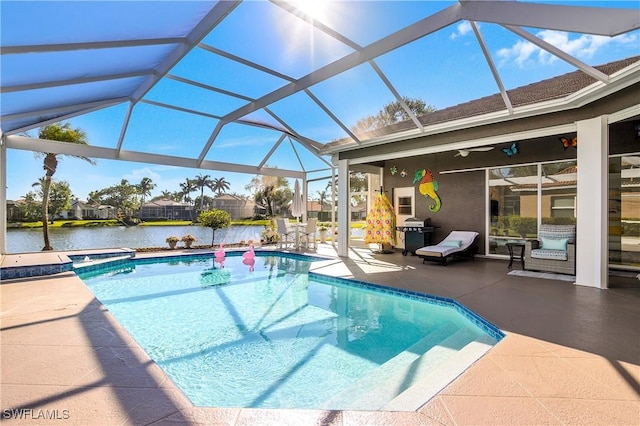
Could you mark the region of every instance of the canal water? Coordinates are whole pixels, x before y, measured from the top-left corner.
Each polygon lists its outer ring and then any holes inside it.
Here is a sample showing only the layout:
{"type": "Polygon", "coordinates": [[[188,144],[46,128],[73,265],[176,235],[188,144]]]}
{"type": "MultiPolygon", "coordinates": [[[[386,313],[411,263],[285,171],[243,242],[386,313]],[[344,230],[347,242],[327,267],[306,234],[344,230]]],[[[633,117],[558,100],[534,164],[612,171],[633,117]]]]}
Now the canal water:
{"type": "MultiPolygon", "coordinates": [[[[51,245],[56,250],[72,250],[106,248],[126,248],[167,247],[166,238],[170,236],[182,237],[183,235],[190,234],[196,237],[198,241],[193,245],[211,245],[213,231],[209,228],[196,225],[189,226],[148,226],[118,227],[114,226],[106,227],[50,228],[49,233],[51,245]]],[[[35,229],[7,229],[7,253],[14,253],[35,252],[40,251],[44,245],[42,228],[35,229]]],[[[259,241],[265,226],[234,226],[215,230],[215,244],[229,244],[252,240],[259,241]]]]}

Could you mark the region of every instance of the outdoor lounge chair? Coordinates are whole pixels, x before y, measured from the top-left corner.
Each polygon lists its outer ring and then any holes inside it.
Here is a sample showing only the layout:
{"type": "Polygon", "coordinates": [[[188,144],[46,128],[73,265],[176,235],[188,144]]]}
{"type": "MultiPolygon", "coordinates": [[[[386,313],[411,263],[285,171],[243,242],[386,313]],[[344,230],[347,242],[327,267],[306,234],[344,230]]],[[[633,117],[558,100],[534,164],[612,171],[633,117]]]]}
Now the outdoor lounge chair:
{"type": "Polygon", "coordinates": [[[447,264],[447,259],[454,257],[473,257],[477,252],[478,248],[475,243],[478,233],[473,231],[452,231],[447,237],[438,244],[424,247],[416,250],[415,254],[423,259],[423,263],[427,260],[437,261],[445,265],[447,264]]]}
{"type": "Polygon", "coordinates": [[[537,239],[525,241],[524,269],[529,270],[549,272],[575,275],[576,261],[576,225],[563,225],[541,224],[539,230],[537,239]]]}

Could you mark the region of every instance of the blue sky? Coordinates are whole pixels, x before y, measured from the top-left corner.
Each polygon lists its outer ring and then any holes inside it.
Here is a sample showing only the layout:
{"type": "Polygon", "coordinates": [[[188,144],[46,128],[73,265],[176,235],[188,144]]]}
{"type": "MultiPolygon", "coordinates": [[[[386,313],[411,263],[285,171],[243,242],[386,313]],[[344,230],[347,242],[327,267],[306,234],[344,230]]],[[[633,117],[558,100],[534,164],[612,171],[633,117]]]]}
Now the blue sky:
{"type": "MultiPolygon", "coordinates": [[[[422,99],[439,109],[499,92],[470,25],[464,21],[376,58],[376,63],[401,95],[422,99]]],[[[297,79],[349,53],[351,49],[318,31],[312,30],[271,3],[248,1],[239,6],[202,42],[297,79]]],[[[54,179],[68,181],[77,198],[86,199],[89,192],[117,184],[122,178],[136,184],[145,176],[158,185],[151,195],[157,195],[163,190],[178,191],[180,182],[204,173],[214,178],[224,177],[231,184],[230,192],[243,193],[253,175],[104,160],[95,166],[66,156],[60,163],[54,179]]],[[[216,123],[213,119],[144,104],[136,106],[122,149],[168,155],[197,157],[216,123]]],[[[317,18],[363,47],[421,18],[426,12],[440,10],[452,2],[359,2],[329,3],[317,18]],[[349,14],[350,10],[364,6],[368,13],[349,14]]],[[[572,71],[573,67],[499,26],[480,23],[480,30],[507,90],[572,71]]],[[[310,87],[310,91],[346,125],[351,126],[362,117],[375,114],[382,106],[394,100],[393,95],[367,63],[310,87]]],[[[216,87],[250,98],[257,98],[284,85],[286,81],[196,48],[170,73],[216,87]]],[[[640,54],[638,31],[614,38],[609,38],[545,30],[527,29],[532,33],[590,65],[597,65],[640,54]]],[[[233,124],[225,126],[207,155],[207,160],[256,165],[269,151],[280,133],[258,128],[233,124]]],[[[298,93],[268,107],[298,132],[322,143],[347,136],[305,93],[298,93]]],[[[176,80],[163,80],[144,98],[155,102],[166,102],[216,115],[223,115],[245,104],[245,100],[210,92],[206,95],[176,80]]],[[[69,120],[86,131],[91,145],[114,148],[118,141],[127,105],[120,105],[69,120]]],[[[43,175],[42,160],[27,151],[9,150],[7,157],[7,199],[19,199],[32,189],[31,185],[43,175]]],[[[268,162],[269,167],[298,168],[296,156],[287,140],[268,162]]],[[[153,56],[157,51],[137,51],[129,58],[114,57],[113,67],[119,72],[130,62],[153,56]]],[[[555,2],[591,6],[623,7],[638,10],[638,2],[572,2],[555,2]]],[[[323,164],[299,149],[298,153],[312,170],[323,164]]],[[[274,119],[263,112],[256,112],[249,117],[276,124],[274,119]]],[[[22,28],[37,42],[37,32],[46,33],[47,28],[22,28]]],[[[326,182],[311,185],[309,194],[315,198],[326,182]]],[[[10,12],[4,7],[3,27],[8,23],[10,12]]],[[[89,62],[79,51],[75,53],[76,61],[89,62]]],[[[114,8],[114,19],[119,17],[114,8]]]]}

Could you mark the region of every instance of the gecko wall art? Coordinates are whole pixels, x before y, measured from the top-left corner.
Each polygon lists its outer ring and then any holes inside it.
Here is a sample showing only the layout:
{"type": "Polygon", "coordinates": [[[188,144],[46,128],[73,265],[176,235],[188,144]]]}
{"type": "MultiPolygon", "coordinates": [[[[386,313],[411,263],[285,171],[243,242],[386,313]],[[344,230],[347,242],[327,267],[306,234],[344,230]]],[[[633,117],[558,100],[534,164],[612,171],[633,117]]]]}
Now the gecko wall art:
{"type": "Polygon", "coordinates": [[[419,182],[419,192],[426,197],[430,198],[434,200],[434,204],[430,205],[428,209],[432,212],[438,212],[441,207],[441,201],[436,191],[438,190],[438,186],[437,182],[433,179],[433,175],[431,169],[423,169],[416,171],[414,176],[413,183],[414,184],[419,182]]]}

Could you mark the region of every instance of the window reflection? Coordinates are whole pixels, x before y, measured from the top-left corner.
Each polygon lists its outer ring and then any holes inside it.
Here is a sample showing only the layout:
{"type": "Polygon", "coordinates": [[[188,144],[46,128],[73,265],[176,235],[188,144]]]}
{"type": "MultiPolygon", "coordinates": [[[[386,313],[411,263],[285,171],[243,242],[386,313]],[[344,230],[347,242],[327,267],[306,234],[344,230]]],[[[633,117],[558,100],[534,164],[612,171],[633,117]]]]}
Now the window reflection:
{"type": "Polygon", "coordinates": [[[565,162],[543,164],[541,168],[542,172],[541,188],[542,194],[541,200],[542,206],[542,213],[541,224],[576,224],[577,169],[576,161],[565,162]]]}
{"type": "Polygon", "coordinates": [[[537,231],[537,207],[538,169],[537,165],[529,165],[525,166],[505,167],[489,169],[490,219],[489,254],[507,254],[506,243],[521,241],[525,238],[535,236],[537,231]]]}
{"type": "Polygon", "coordinates": [[[630,266],[640,266],[640,155],[610,158],[609,171],[609,260],[611,264],[630,266]]]}

